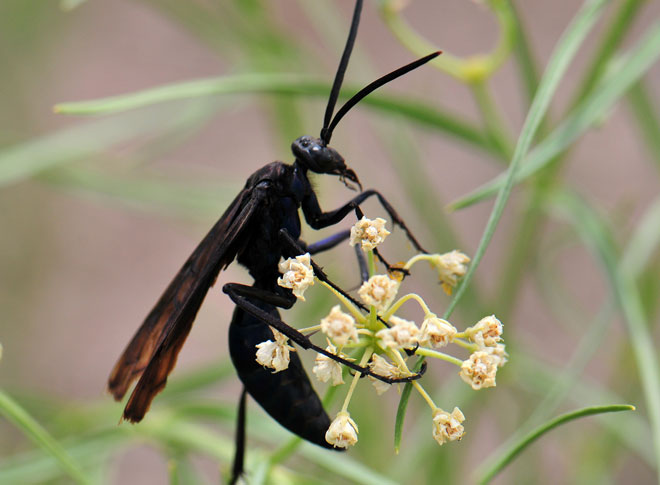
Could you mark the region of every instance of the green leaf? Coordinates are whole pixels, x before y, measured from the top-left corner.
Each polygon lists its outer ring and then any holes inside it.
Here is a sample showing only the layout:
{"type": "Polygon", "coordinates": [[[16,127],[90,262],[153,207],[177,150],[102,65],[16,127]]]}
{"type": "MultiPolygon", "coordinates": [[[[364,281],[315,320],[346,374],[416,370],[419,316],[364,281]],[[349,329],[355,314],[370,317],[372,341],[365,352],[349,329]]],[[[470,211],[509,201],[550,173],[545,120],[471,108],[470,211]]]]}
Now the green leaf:
{"type": "Polygon", "coordinates": [[[483,470],[478,470],[478,483],[483,484],[487,483],[491,480],[514,459],[542,435],[564,423],[583,417],[605,413],[635,410],[635,407],[631,405],[610,405],[608,406],[599,406],[589,407],[559,416],[543,425],[538,427],[508,449],[502,455],[490,468],[483,470]]]}

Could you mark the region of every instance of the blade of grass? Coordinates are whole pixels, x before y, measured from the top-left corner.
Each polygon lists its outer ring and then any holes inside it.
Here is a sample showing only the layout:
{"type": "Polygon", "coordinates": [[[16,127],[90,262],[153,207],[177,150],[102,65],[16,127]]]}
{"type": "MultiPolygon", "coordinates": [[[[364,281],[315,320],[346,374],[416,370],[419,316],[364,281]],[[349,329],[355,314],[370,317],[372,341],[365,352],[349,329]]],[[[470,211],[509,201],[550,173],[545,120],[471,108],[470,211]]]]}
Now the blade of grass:
{"type": "MultiPolygon", "coordinates": [[[[655,464],[655,456],[652,443],[652,436],[649,430],[648,423],[640,413],[621,415],[620,422],[614,423],[610,420],[600,416],[597,417],[601,426],[607,429],[617,441],[623,444],[635,453],[647,464],[652,468],[655,464]]],[[[532,392],[539,396],[545,396],[549,387],[555,382],[559,369],[547,362],[540,362],[538,356],[522,350],[517,355],[517,360],[509,364],[517,366],[516,379],[516,384],[520,385],[520,392],[532,392]]],[[[597,382],[593,382],[588,378],[583,378],[578,385],[574,386],[568,396],[568,402],[581,407],[588,403],[620,402],[624,400],[622,396],[613,392],[597,382]]],[[[488,468],[497,458],[487,460],[489,464],[484,464],[484,468],[488,468]]],[[[528,433],[531,429],[523,432],[528,433]]]]}
{"type": "Polygon", "coordinates": [[[643,138],[646,143],[650,153],[656,163],[658,168],[660,168],[660,135],[660,119],[655,108],[656,106],[643,80],[639,80],[629,89],[627,100],[631,108],[641,132],[643,138]]]}
{"type": "Polygon", "coordinates": [[[229,195],[238,192],[240,184],[188,184],[183,180],[175,181],[169,178],[149,176],[141,177],[131,174],[125,177],[104,171],[77,166],[66,166],[39,174],[36,179],[60,189],[83,195],[110,199],[116,203],[144,210],[149,209],[162,213],[168,216],[177,215],[207,221],[209,217],[216,216],[231,200],[229,195]]]}
{"type": "MultiPolygon", "coordinates": [[[[326,97],[330,87],[328,83],[284,74],[265,73],[238,75],[204,79],[160,86],[155,88],[123,95],[89,101],[62,103],[55,106],[55,111],[62,114],[89,115],[110,114],[172,100],[227,94],[245,94],[262,93],[278,95],[286,95],[326,97]]],[[[366,105],[390,115],[400,116],[428,127],[442,131],[489,153],[495,152],[495,148],[479,129],[453,115],[431,107],[426,103],[415,101],[405,97],[375,93],[361,101],[366,105]]],[[[342,91],[342,99],[352,96],[359,88],[355,86],[346,86],[342,91]]]]}
{"type": "MultiPolygon", "coordinates": [[[[494,206],[479,244],[468,271],[457,289],[455,294],[443,316],[446,320],[449,317],[465,292],[491,240],[509,197],[517,171],[521,161],[527,153],[536,132],[545,114],[557,87],[578,49],[599,17],[607,0],[588,0],[583,5],[563,34],[558,42],[542,78],[520,134],[507,174],[505,184],[501,186],[494,206]]],[[[400,401],[396,419],[395,435],[400,437],[403,420],[398,417],[404,415],[410,393],[404,392],[400,401]]],[[[406,384],[406,389],[412,385],[406,384]]]]}
{"type": "MultiPolygon", "coordinates": [[[[530,177],[546,166],[605,115],[624,93],[645,74],[660,56],[660,24],[656,23],[632,51],[618,62],[613,62],[617,67],[593,92],[578,105],[564,121],[530,153],[516,175],[514,182],[518,183],[530,177]]],[[[502,174],[449,205],[450,209],[457,210],[473,205],[495,195],[507,182],[506,174],[502,174]]]]}
{"type": "Polygon", "coordinates": [[[601,406],[589,407],[561,415],[536,429],[511,446],[503,455],[497,463],[493,464],[490,468],[477,470],[477,483],[484,484],[490,482],[495,476],[529,446],[543,435],[562,424],[584,417],[599,414],[635,410],[635,407],[631,405],[610,405],[608,406],[601,406]]]}
{"type": "MultiPolygon", "coordinates": [[[[498,294],[496,298],[499,303],[500,318],[507,320],[512,313],[525,273],[525,269],[531,260],[532,255],[538,248],[542,231],[538,230],[545,220],[543,210],[545,197],[560,178],[563,167],[568,160],[569,151],[565,150],[552,159],[546,168],[534,177],[526,194],[527,200],[520,206],[525,208],[521,217],[512,233],[518,235],[508,249],[508,254],[502,267],[498,294]]],[[[616,52],[631,27],[642,1],[638,0],[622,0],[610,18],[608,24],[600,38],[598,46],[580,85],[568,111],[574,109],[578,102],[589,95],[598,82],[602,80],[608,64],[616,52]]],[[[539,133],[541,139],[549,133],[541,127],[539,133]]]]}
{"type": "Polygon", "coordinates": [[[4,416],[47,453],[56,459],[63,471],[78,483],[85,484],[91,484],[90,480],[54,438],[14,400],[0,388],[0,411],[4,416]]]}
{"type": "Polygon", "coordinates": [[[564,191],[555,193],[551,200],[553,206],[568,220],[572,222],[577,232],[598,257],[618,302],[626,323],[645,399],[652,432],[656,459],[656,471],[660,480],[660,416],[660,375],[657,357],[639,293],[636,287],[635,276],[629,267],[622,266],[617,260],[613,235],[600,217],[585,201],[575,194],[564,191]]]}
{"type": "Polygon", "coordinates": [[[469,284],[491,240],[510,194],[521,162],[525,157],[530,147],[535,134],[545,114],[558,85],[576,53],[589,32],[600,16],[603,8],[609,2],[605,0],[588,0],[583,5],[563,34],[558,42],[542,78],[520,134],[511,163],[507,172],[504,183],[499,189],[496,201],[478,248],[474,256],[467,273],[457,289],[454,297],[445,313],[445,319],[450,316],[469,284]]]}
{"type": "Polygon", "coordinates": [[[114,117],[80,124],[15,145],[0,149],[0,187],[23,180],[47,169],[73,161],[90,159],[112,146],[156,132],[176,129],[195,122],[201,116],[205,116],[203,103],[175,103],[175,104],[127,113],[114,117]]]}

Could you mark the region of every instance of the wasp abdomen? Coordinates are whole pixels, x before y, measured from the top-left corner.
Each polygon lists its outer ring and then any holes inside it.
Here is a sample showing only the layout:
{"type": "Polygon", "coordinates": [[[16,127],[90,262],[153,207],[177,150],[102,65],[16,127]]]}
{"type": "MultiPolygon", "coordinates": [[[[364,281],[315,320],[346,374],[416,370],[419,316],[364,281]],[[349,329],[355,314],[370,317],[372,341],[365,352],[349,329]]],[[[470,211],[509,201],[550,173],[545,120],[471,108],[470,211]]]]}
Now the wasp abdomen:
{"type": "MultiPolygon", "coordinates": [[[[229,330],[230,353],[235,368],[248,393],[260,404],[262,408],[284,427],[306,440],[326,448],[334,448],[325,441],[325,434],[330,424],[330,420],[303,367],[297,352],[291,352],[288,369],[275,373],[271,369],[265,368],[256,361],[256,345],[267,340],[274,340],[273,335],[268,325],[248,314],[239,307],[236,307],[229,330]]],[[[279,319],[279,313],[274,306],[254,300],[255,304],[279,319]]]]}

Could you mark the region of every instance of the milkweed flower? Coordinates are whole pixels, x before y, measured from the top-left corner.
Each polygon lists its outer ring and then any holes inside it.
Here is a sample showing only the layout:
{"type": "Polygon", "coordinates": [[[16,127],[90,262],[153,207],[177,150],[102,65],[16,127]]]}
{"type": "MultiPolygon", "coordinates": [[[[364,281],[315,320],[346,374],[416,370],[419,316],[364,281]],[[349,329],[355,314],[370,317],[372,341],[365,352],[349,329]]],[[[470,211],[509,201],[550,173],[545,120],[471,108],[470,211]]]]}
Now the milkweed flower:
{"type": "Polygon", "coordinates": [[[413,348],[419,343],[420,331],[413,321],[409,321],[392,315],[389,320],[391,327],[381,330],[376,333],[376,337],[380,340],[380,344],[385,348],[400,349],[413,348]]]}
{"type": "Polygon", "coordinates": [[[396,296],[400,282],[385,275],[373,275],[368,281],[364,282],[358,291],[359,296],[365,304],[374,306],[378,310],[384,310],[389,306],[396,296]]]}
{"type": "MultiPolygon", "coordinates": [[[[326,382],[331,381],[331,386],[336,386],[344,383],[342,375],[343,371],[342,366],[337,362],[322,354],[318,354],[315,360],[315,364],[312,371],[320,382],[326,382]]],[[[338,355],[336,347],[331,344],[324,349],[333,354],[338,355]]],[[[348,360],[352,360],[343,355],[340,356],[348,360]]]]}
{"type": "Polygon", "coordinates": [[[458,407],[455,407],[451,414],[439,408],[435,409],[433,413],[433,428],[432,430],[433,438],[441,445],[449,441],[454,441],[461,440],[464,434],[464,428],[461,423],[466,419],[458,407]]]}
{"type": "Polygon", "coordinates": [[[356,444],[358,440],[358,427],[354,420],[352,420],[349,413],[344,411],[338,413],[325,434],[325,438],[328,443],[338,448],[347,448],[356,444]]]}
{"type": "Polygon", "coordinates": [[[447,294],[451,295],[453,289],[458,283],[458,279],[465,275],[467,271],[467,265],[470,261],[469,257],[456,249],[448,253],[433,255],[430,263],[437,269],[442,288],[447,294]]]}
{"type": "Polygon", "coordinates": [[[358,334],[355,325],[355,319],[350,315],[341,311],[339,305],[335,305],[327,316],[320,321],[321,331],[340,347],[346,345],[349,340],[358,341],[358,334]]]}
{"type": "Polygon", "coordinates": [[[363,250],[373,250],[384,241],[385,237],[391,233],[385,228],[386,221],[380,217],[373,220],[367,218],[363,216],[361,220],[356,223],[351,229],[350,236],[350,245],[354,246],[359,243],[363,250]]]}
{"type": "Polygon", "coordinates": [[[477,324],[476,324],[465,331],[465,335],[474,342],[481,348],[486,347],[495,347],[500,340],[503,330],[502,323],[493,315],[482,318],[477,324]]]}
{"type": "Polygon", "coordinates": [[[279,286],[292,289],[295,296],[304,301],[305,299],[303,294],[306,289],[314,284],[314,273],[311,264],[311,258],[309,253],[287,259],[279,263],[279,271],[284,275],[278,279],[277,282],[279,286]]]}
{"type": "Polygon", "coordinates": [[[422,322],[420,342],[424,345],[428,345],[433,348],[439,348],[448,345],[457,333],[457,329],[452,324],[445,320],[437,317],[435,314],[429,313],[422,322]]]}
{"type": "MultiPolygon", "coordinates": [[[[373,354],[371,363],[369,365],[370,369],[375,373],[381,376],[391,378],[396,378],[401,376],[401,372],[399,368],[389,362],[384,358],[377,354],[373,354]]],[[[372,383],[378,395],[382,394],[391,388],[391,384],[386,383],[371,376],[368,376],[372,383]]]]}
{"type": "Polygon", "coordinates": [[[505,349],[505,345],[501,343],[497,343],[494,347],[487,347],[483,349],[485,351],[489,353],[496,363],[497,367],[503,367],[508,361],[508,354],[505,349]]]}
{"type": "Polygon", "coordinates": [[[282,371],[287,369],[290,361],[290,351],[295,351],[294,347],[288,345],[288,338],[283,334],[270,327],[276,341],[269,340],[256,345],[257,350],[256,355],[256,361],[263,366],[273,369],[275,373],[282,371]]]}
{"type": "Polygon", "coordinates": [[[462,363],[461,369],[458,375],[475,390],[496,386],[496,374],[500,358],[486,351],[479,350],[471,354],[470,358],[462,363]]]}

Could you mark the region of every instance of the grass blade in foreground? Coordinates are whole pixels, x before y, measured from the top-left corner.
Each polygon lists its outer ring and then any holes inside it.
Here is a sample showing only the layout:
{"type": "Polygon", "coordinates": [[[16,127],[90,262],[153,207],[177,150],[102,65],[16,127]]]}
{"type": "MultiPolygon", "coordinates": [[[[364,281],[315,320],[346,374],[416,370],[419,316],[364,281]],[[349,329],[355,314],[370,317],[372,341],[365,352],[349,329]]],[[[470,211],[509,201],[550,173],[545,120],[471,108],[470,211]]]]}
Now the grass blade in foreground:
{"type": "Polygon", "coordinates": [[[609,406],[602,406],[590,407],[562,415],[537,428],[524,437],[517,443],[513,444],[510,449],[506,450],[491,467],[478,473],[478,483],[483,484],[487,483],[514,459],[518,455],[527,447],[544,434],[562,424],[583,417],[604,413],[635,410],[635,407],[631,405],[611,405],[609,406]]]}
{"type": "MultiPolygon", "coordinates": [[[[274,95],[327,97],[330,87],[328,83],[285,74],[264,73],[262,74],[247,74],[217,77],[164,85],[132,93],[93,100],[61,103],[53,107],[56,113],[72,115],[99,115],[116,113],[171,101],[206,97],[216,95],[261,93],[274,95]]],[[[496,153],[496,149],[478,127],[456,116],[432,107],[427,103],[400,96],[386,95],[382,93],[374,93],[364,99],[361,103],[388,114],[402,117],[428,127],[442,131],[489,153],[496,153]]],[[[355,85],[345,85],[341,97],[348,98],[361,88],[355,85]]]]}
{"type": "MultiPolygon", "coordinates": [[[[476,252],[468,270],[443,316],[447,320],[466,290],[493,236],[511,192],[518,167],[526,155],[554,94],[570,63],[589,32],[595,24],[608,0],[587,0],[559,40],[542,78],[520,134],[504,184],[500,189],[493,209],[476,252]]],[[[398,408],[395,429],[395,449],[400,447],[401,428],[410,392],[404,392],[398,408]]],[[[406,389],[411,385],[406,383],[406,389]]]]}
{"type": "Polygon", "coordinates": [[[55,458],[63,470],[73,479],[78,483],[87,484],[92,483],[66,452],[51,435],[18,404],[8,395],[4,391],[0,390],[0,412],[11,422],[30,438],[46,452],[55,458]]]}
{"type": "MultiPolygon", "coordinates": [[[[597,88],[545,139],[529,154],[526,161],[516,175],[515,181],[520,182],[533,175],[543,168],[606,114],[625,92],[633,86],[660,57],[660,24],[655,24],[638,45],[622,62],[617,63],[616,73],[611,75],[597,88]]],[[[465,208],[493,196],[508,181],[503,173],[450,205],[451,210],[465,208]]]]}
{"type": "Polygon", "coordinates": [[[595,24],[608,0],[587,0],[559,40],[542,78],[520,134],[504,183],[499,189],[497,198],[478,248],[467,273],[458,288],[454,297],[445,313],[444,318],[448,318],[465,291],[491,240],[509,197],[517,174],[517,170],[521,162],[525,158],[540,124],[545,115],[554,94],[565,72],[588,33],[595,24]]]}
{"type": "Polygon", "coordinates": [[[622,265],[617,259],[617,254],[614,244],[615,238],[601,217],[584,201],[576,194],[569,192],[556,192],[551,201],[564,217],[573,224],[579,236],[583,239],[600,261],[621,309],[627,328],[645,398],[656,458],[656,472],[660,480],[660,406],[660,372],[653,339],[635,279],[631,269],[622,265]]]}

